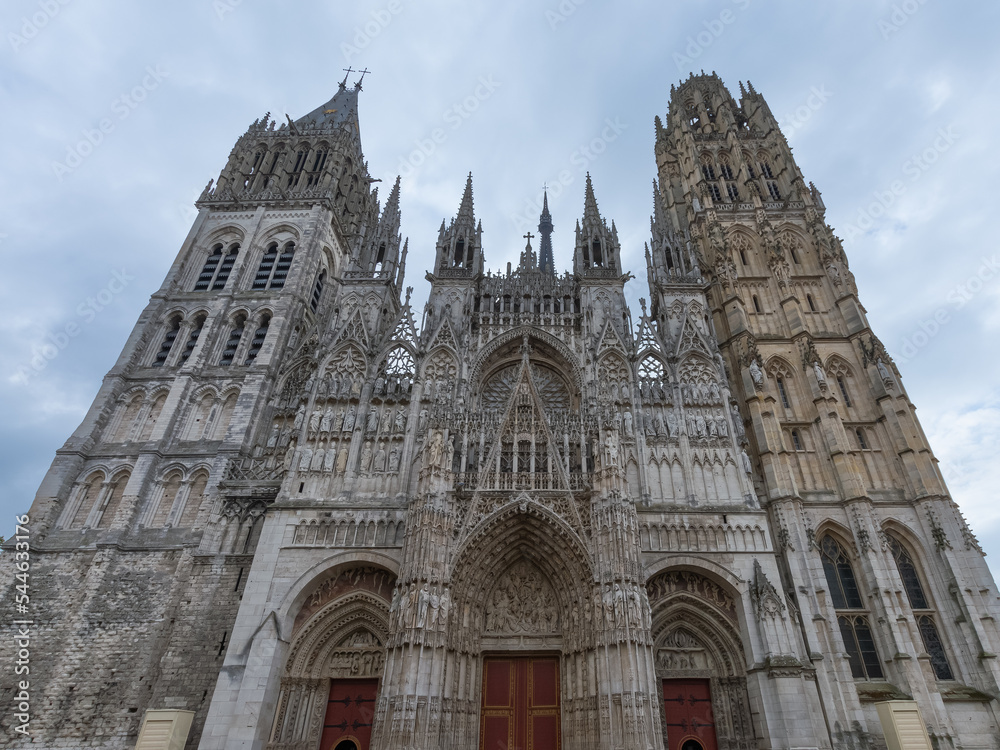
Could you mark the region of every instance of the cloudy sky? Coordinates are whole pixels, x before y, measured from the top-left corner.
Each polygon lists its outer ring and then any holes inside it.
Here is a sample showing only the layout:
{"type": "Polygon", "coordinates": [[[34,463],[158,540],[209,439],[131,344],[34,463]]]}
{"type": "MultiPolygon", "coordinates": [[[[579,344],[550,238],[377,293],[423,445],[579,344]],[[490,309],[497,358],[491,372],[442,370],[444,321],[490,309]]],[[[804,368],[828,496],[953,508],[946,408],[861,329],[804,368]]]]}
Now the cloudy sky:
{"type": "MultiPolygon", "coordinates": [[[[298,117],[329,99],[347,67],[369,68],[361,101],[362,139],[372,174],[388,182],[403,174],[403,232],[410,237],[410,282],[421,302],[439,223],[456,211],[467,172],[474,173],[477,215],[482,219],[487,263],[495,269],[516,260],[543,184],[549,184],[557,268],[569,266],[573,224],[582,211],[584,174],[591,171],[601,212],[619,228],[628,267],[641,268],[654,177],[653,118],[667,109],[671,86],[695,70],[717,71],[732,91],[749,78],[782,122],[803,174],[823,191],[830,223],[843,238],[873,327],[894,355],[953,492],[1000,573],[1000,350],[1000,255],[990,217],[1000,174],[987,149],[997,129],[1000,49],[995,43],[1000,4],[935,0],[805,2],[752,0],[597,3],[593,0],[488,3],[421,0],[281,4],[250,0],[181,0],[157,4],[78,0],[6,0],[0,13],[0,165],[0,248],[7,271],[0,278],[0,463],[0,534],[10,534],[14,513],[26,510],[55,451],[79,423],[148,298],[158,288],[196,213],[191,203],[223,166],[235,139],[262,114],[298,117]]],[[[633,300],[648,293],[635,281],[628,286],[633,300]]]]}

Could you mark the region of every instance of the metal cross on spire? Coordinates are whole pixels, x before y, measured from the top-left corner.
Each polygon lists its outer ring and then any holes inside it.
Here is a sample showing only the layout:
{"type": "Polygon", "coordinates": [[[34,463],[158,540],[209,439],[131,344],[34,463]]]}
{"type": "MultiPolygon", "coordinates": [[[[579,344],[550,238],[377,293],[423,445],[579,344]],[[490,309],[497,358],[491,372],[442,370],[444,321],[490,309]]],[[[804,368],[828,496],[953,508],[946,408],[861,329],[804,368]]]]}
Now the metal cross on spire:
{"type": "Polygon", "coordinates": [[[345,88],[347,80],[351,72],[355,72],[351,67],[347,67],[349,68],[345,69],[345,76],[343,80],[340,84],[340,88],[345,88]]]}
{"type": "Polygon", "coordinates": [[[537,235],[532,235],[529,230],[529,232],[522,236],[527,239],[529,246],[530,244],[530,240],[537,235]]]}
{"type": "Polygon", "coordinates": [[[357,71],[361,73],[361,78],[359,78],[355,86],[360,91],[362,87],[362,82],[365,75],[371,72],[367,68],[361,71],[357,71]]]}

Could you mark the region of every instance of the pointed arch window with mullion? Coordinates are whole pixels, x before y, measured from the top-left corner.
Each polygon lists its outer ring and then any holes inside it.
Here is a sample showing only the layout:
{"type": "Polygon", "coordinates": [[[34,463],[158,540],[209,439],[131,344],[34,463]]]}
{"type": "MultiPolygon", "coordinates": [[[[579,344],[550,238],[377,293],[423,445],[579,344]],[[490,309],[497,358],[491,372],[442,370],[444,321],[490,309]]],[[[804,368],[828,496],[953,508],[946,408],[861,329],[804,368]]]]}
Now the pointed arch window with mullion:
{"type": "Polygon", "coordinates": [[[866,608],[849,558],[843,548],[830,534],[821,540],[820,549],[823,567],[833,605],[836,612],[838,627],[843,640],[853,678],[863,680],[878,680],[885,679],[866,608]]]}
{"type": "Polygon", "coordinates": [[[925,650],[929,657],[931,666],[938,680],[953,680],[954,676],[935,622],[935,614],[926,595],[915,565],[909,551],[893,536],[887,535],[888,545],[894,559],[916,622],[925,650]]]}

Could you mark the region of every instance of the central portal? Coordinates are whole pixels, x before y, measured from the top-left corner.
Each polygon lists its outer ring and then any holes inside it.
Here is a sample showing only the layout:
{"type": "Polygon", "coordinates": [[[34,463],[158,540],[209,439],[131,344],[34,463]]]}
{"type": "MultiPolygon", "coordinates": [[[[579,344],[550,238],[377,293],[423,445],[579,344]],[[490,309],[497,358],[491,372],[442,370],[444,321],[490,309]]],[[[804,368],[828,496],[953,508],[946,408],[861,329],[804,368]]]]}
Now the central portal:
{"type": "Polygon", "coordinates": [[[560,750],[560,706],[559,661],[557,657],[518,657],[499,656],[486,658],[484,662],[483,694],[480,737],[480,750],[560,750]]]}

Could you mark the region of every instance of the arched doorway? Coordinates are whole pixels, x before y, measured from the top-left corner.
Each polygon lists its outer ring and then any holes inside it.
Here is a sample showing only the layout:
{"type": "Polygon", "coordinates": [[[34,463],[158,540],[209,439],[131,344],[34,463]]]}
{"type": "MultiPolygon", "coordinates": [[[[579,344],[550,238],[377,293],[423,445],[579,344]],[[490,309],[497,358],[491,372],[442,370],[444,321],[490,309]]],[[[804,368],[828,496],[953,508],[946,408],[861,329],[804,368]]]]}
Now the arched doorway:
{"type": "Polygon", "coordinates": [[[655,671],[663,691],[664,744],[667,750],[752,750],[756,744],[750,713],[742,643],[740,638],[735,599],[732,592],[701,574],[686,569],[661,572],[647,582],[647,592],[652,610],[655,671]]]}
{"type": "Polygon", "coordinates": [[[295,619],[290,650],[282,679],[278,707],[268,746],[270,750],[289,750],[308,747],[324,750],[368,750],[380,681],[385,663],[385,647],[389,631],[389,607],[396,576],[386,570],[369,566],[339,568],[317,580],[295,619]]]}

